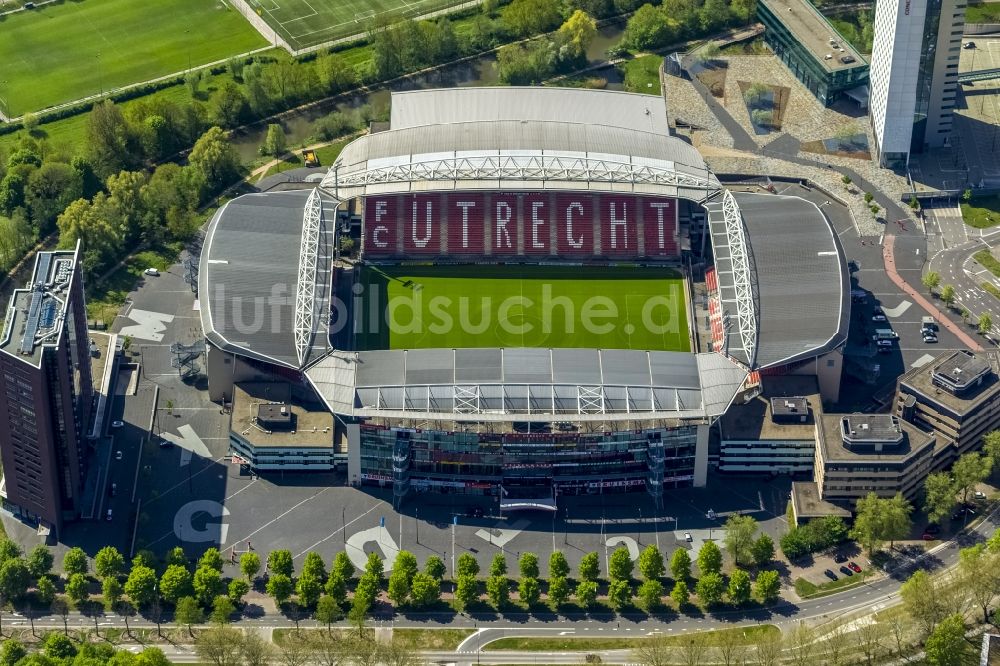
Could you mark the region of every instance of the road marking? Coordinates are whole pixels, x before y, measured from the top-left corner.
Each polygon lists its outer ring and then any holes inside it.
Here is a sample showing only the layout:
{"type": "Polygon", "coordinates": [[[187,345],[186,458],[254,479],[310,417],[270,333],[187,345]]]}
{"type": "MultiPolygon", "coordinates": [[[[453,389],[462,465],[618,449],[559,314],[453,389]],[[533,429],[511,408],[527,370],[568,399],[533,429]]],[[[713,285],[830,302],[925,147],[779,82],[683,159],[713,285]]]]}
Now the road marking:
{"type": "Polygon", "coordinates": [[[638,559],[640,553],[638,545],[634,538],[627,536],[609,536],[606,541],[606,546],[610,549],[614,549],[617,545],[621,544],[625,546],[629,553],[630,558],[634,561],[638,559]]]}
{"type": "Polygon", "coordinates": [[[897,306],[892,308],[882,307],[883,312],[889,317],[896,318],[904,314],[913,304],[908,300],[904,300],[897,306]]]}
{"type": "Polygon", "coordinates": [[[475,532],[476,536],[496,546],[501,549],[508,543],[515,538],[530,524],[529,520],[520,519],[508,527],[505,521],[500,522],[495,524],[493,528],[485,529],[480,529],[475,532]]]}
{"type": "Polygon", "coordinates": [[[125,317],[137,323],[136,324],[124,327],[119,331],[119,335],[157,342],[162,341],[166,328],[166,324],[174,321],[174,315],[136,309],[131,309],[125,317]]]}
{"type": "Polygon", "coordinates": [[[360,570],[364,572],[368,557],[364,550],[364,546],[369,543],[375,543],[382,552],[383,556],[383,567],[385,574],[390,572],[394,561],[400,550],[387,528],[379,525],[356,533],[347,538],[345,550],[352,563],[360,570]]]}
{"type": "Polygon", "coordinates": [[[191,464],[192,454],[196,454],[202,457],[207,458],[211,457],[209,450],[202,440],[188,423],[178,427],[179,436],[171,433],[161,433],[162,438],[173,443],[181,449],[180,462],[181,467],[191,464]]]}

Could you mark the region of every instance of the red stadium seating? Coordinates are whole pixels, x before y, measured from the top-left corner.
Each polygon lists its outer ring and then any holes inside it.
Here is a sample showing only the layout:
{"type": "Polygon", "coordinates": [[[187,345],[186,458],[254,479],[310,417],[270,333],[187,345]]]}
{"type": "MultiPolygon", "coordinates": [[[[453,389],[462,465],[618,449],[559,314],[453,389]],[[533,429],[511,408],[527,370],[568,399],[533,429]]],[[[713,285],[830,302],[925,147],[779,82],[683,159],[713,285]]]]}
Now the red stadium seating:
{"type": "Polygon", "coordinates": [[[541,259],[551,256],[582,258],[602,256],[618,259],[676,259],[679,255],[677,205],[674,199],[608,194],[528,192],[524,193],[467,193],[369,196],[364,202],[363,239],[365,257],[453,255],[466,258],[527,256],[541,259]],[[600,250],[596,248],[595,232],[600,234],[600,250]],[[640,244],[640,218],[643,233],[640,244]]]}
{"type": "Polygon", "coordinates": [[[403,211],[403,228],[404,250],[407,255],[441,255],[442,213],[442,197],[438,195],[413,195],[400,198],[404,206],[403,211]]]}
{"type": "Polygon", "coordinates": [[[636,198],[631,196],[603,196],[601,200],[601,208],[599,212],[601,223],[601,254],[610,257],[634,257],[638,256],[637,233],[637,211],[636,198]]]}
{"type": "Polygon", "coordinates": [[[593,256],[594,239],[593,234],[593,196],[586,194],[556,194],[557,233],[557,247],[559,256],[574,257],[588,257],[593,256]]]}
{"type": "Polygon", "coordinates": [[[485,246],[485,220],[486,208],[488,204],[485,195],[478,193],[448,195],[448,250],[450,255],[483,255],[485,246]]]}
{"type": "Polygon", "coordinates": [[[394,195],[380,197],[369,197],[365,199],[364,214],[364,251],[367,256],[388,256],[396,253],[398,197],[394,195]]]}
{"type": "Polygon", "coordinates": [[[645,199],[639,199],[642,206],[644,226],[644,248],[646,256],[660,258],[673,258],[679,256],[679,250],[677,238],[677,203],[675,199],[645,199]]]}

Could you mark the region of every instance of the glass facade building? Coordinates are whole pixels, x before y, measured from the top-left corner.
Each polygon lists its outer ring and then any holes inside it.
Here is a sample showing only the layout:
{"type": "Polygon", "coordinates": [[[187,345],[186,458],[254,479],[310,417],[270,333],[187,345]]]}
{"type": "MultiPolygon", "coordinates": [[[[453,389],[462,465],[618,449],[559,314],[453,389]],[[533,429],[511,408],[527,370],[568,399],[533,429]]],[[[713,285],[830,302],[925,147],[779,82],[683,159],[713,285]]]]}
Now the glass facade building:
{"type": "Polygon", "coordinates": [[[828,106],[844,92],[868,83],[869,66],[825,18],[807,0],[763,0],[757,4],[757,17],[765,27],[764,40],[801,83],[822,103],[828,106]]]}
{"type": "Polygon", "coordinates": [[[392,487],[395,498],[400,501],[412,492],[425,492],[534,498],[645,490],[655,497],[661,497],[664,488],[688,486],[693,484],[698,431],[698,425],[595,433],[483,433],[409,429],[362,424],[360,428],[361,484],[392,487]]]}

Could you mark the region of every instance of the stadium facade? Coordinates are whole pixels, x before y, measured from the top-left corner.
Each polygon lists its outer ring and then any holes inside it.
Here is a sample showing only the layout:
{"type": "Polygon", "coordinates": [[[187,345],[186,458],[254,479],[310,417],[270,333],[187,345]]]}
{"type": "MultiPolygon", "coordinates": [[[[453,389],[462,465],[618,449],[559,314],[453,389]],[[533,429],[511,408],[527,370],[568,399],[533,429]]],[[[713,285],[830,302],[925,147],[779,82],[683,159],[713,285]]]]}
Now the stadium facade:
{"type": "Polygon", "coordinates": [[[421,491],[498,496],[504,509],[554,509],[564,495],[643,490],[658,498],[666,488],[707,483],[709,428],[733,402],[753,393],[761,372],[815,374],[825,399],[836,400],[850,308],[848,271],[836,236],[819,207],[798,198],[735,192],[725,189],[694,148],[670,132],[663,98],[615,92],[545,88],[473,88],[393,93],[389,129],[365,135],[348,145],[314,189],[245,195],[226,204],[210,223],[201,258],[199,290],[211,396],[241,414],[252,415],[232,432],[234,456],[259,471],[328,469],[344,465],[349,483],[390,488],[398,501],[421,491]],[[499,346],[361,349],[353,335],[363,322],[361,270],[338,258],[338,237],[348,233],[361,240],[360,262],[367,266],[404,265],[582,266],[610,274],[620,266],[671,266],[686,275],[684,306],[692,352],[661,349],[499,346]],[[333,428],[295,429],[315,412],[334,414],[333,428]],[[283,404],[270,404],[264,384],[290,386],[283,404]],[[257,397],[249,410],[231,404],[251,382],[257,397]]]}

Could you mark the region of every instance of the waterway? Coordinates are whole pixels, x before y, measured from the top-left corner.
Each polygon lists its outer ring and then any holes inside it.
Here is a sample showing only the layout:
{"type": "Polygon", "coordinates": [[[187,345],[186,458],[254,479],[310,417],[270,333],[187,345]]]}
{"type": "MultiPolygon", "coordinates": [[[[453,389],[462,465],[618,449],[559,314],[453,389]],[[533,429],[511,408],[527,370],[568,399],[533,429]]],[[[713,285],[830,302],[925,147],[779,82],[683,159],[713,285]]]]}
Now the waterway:
{"type": "MultiPolygon", "coordinates": [[[[368,104],[375,110],[388,109],[391,91],[456,87],[497,85],[496,54],[490,53],[480,57],[452,65],[447,65],[427,73],[407,78],[386,86],[381,86],[370,92],[336,97],[284,117],[281,121],[289,145],[298,145],[308,140],[315,132],[316,121],[335,111],[349,111],[368,104]]],[[[600,27],[587,52],[588,64],[597,65],[607,60],[606,50],[620,41],[624,28],[624,23],[612,23],[600,27]]],[[[267,125],[262,123],[233,135],[232,142],[243,161],[250,162],[258,157],[258,150],[265,137],[267,125]]],[[[623,74],[616,66],[609,66],[589,71],[588,76],[605,79],[607,83],[606,89],[619,90],[623,88],[623,74]]]]}

